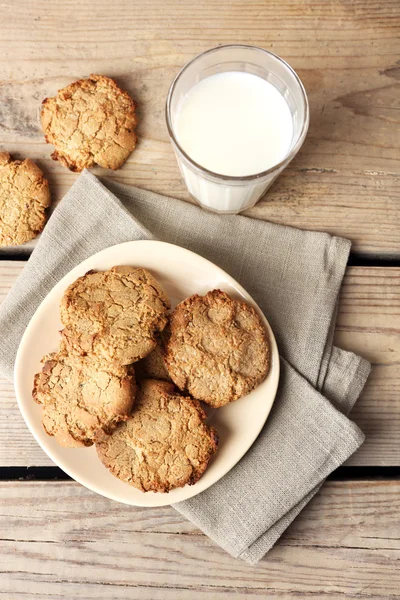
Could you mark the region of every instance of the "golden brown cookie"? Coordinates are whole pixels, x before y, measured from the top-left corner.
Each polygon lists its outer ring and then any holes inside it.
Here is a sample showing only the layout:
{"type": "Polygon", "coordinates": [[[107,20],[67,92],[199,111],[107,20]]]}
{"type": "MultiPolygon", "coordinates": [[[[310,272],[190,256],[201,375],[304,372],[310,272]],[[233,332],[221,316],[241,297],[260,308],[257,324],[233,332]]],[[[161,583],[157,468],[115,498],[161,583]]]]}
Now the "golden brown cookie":
{"type": "Polygon", "coordinates": [[[96,444],[98,455],[100,459],[113,475],[144,492],[149,491],[167,492],[174,488],[196,483],[204,472],[217,449],[218,439],[216,431],[205,424],[205,414],[197,401],[177,394],[173,385],[167,382],[152,380],[144,380],[139,384],[135,406],[129,419],[124,423],[107,438],[96,444]]]}
{"type": "Polygon", "coordinates": [[[115,170],[121,167],[136,146],[137,138],[134,132],[137,121],[135,111],[137,103],[110,78],[99,75],[91,75],[86,79],[81,79],[60,90],[57,96],[43,100],[41,119],[46,141],[56,146],[51,158],[58,161],[73,171],[79,171],[97,164],[103,167],[115,170]]]}
{"type": "Polygon", "coordinates": [[[157,344],[153,351],[147,356],[136,363],[135,364],[135,372],[138,379],[154,379],[167,381],[171,382],[172,380],[168,372],[159,343],[157,344]]]}
{"type": "Polygon", "coordinates": [[[170,307],[169,299],[158,281],[146,269],[127,266],[116,266],[108,271],[102,272],[90,271],[67,288],[61,302],[61,320],[65,327],[63,334],[69,350],[76,353],[95,355],[98,360],[104,360],[110,363],[125,365],[135,362],[150,353],[156,345],[156,334],[163,330],[167,322],[167,312],[170,307]]]}
{"type": "Polygon", "coordinates": [[[165,340],[164,355],[169,374],[176,385],[183,391],[187,391],[194,397],[214,407],[220,407],[247,394],[264,380],[269,370],[269,346],[265,329],[256,311],[244,302],[236,301],[220,290],[213,290],[203,297],[198,295],[191,296],[177,306],[170,318],[169,328],[164,333],[165,340]]]}
{"type": "Polygon", "coordinates": [[[128,418],[135,399],[136,386],[133,372],[125,367],[110,368],[99,364],[88,357],[79,357],[67,353],[63,344],[60,350],[43,358],[44,365],[42,371],[34,376],[33,399],[43,407],[43,425],[46,432],[55,438],[60,445],[66,447],[74,447],[89,446],[114,430],[117,425],[128,418]]]}
{"type": "Polygon", "coordinates": [[[42,172],[34,162],[29,159],[22,161],[12,159],[9,153],[0,151],[0,246],[7,246],[23,244],[37,236],[43,229],[46,219],[46,209],[50,204],[50,195],[48,183],[42,172]]]}

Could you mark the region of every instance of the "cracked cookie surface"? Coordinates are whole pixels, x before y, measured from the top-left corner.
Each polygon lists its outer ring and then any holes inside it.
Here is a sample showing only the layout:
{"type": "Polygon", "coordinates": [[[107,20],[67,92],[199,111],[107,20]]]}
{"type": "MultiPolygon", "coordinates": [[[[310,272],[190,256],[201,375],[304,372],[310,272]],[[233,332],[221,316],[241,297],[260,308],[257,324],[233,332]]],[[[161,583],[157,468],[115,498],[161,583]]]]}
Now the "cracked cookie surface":
{"type": "Polygon", "coordinates": [[[244,302],[233,300],[225,293],[219,290],[214,290],[203,296],[193,295],[178,305],[170,317],[169,326],[164,333],[164,358],[170,375],[175,384],[183,391],[187,391],[194,397],[216,408],[238,399],[247,394],[264,380],[269,370],[269,346],[265,329],[255,309],[244,302]]]}
{"type": "Polygon", "coordinates": [[[32,395],[35,401],[43,407],[43,416],[42,420],[45,431],[63,447],[76,447],[89,446],[114,430],[117,425],[128,418],[134,402],[136,390],[135,378],[132,372],[125,367],[112,368],[101,366],[90,358],[74,356],[66,352],[62,345],[60,351],[48,355],[43,359],[44,365],[42,371],[35,375],[32,395]]]}
{"type": "Polygon", "coordinates": [[[95,355],[97,359],[116,364],[127,365],[137,361],[151,352],[156,345],[156,335],[163,330],[167,322],[167,312],[170,307],[169,299],[159,282],[145,269],[126,266],[115,266],[108,271],[102,272],[90,271],[67,288],[60,305],[61,319],[65,328],[62,333],[65,341],[70,352],[84,355],[88,354],[95,355]]]}
{"type": "Polygon", "coordinates": [[[158,342],[153,351],[135,364],[135,370],[137,378],[145,379],[145,378],[169,381],[171,382],[172,380],[168,372],[160,345],[158,342]]]}
{"type": "Polygon", "coordinates": [[[216,431],[205,424],[205,414],[198,401],[179,395],[172,383],[148,379],[141,382],[138,386],[137,396],[134,408],[128,420],[115,430],[113,434],[95,445],[100,459],[113,475],[144,492],[148,491],[167,492],[174,488],[196,483],[206,469],[218,446],[218,439],[216,431]]]}
{"type": "Polygon", "coordinates": [[[58,91],[57,96],[43,100],[41,119],[46,141],[54,145],[53,159],[57,160],[72,171],[79,171],[97,164],[103,167],[115,170],[121,167],[135,147],[137,140],[134,130],[137,123],[135,101],[110,78],[99,75],[91,75],[86,79],[79,80],[58,91]]]}
{"type": "Polygon", "coordinates": [[[42,230],[46,221],[46,209],[50,204],[50,193],[48,183],[42,172],[36,164],[28,158],[22,161],[12,159],[9,153],[0,151],[0,246],[20,245],[36,237],[42,230]]]}

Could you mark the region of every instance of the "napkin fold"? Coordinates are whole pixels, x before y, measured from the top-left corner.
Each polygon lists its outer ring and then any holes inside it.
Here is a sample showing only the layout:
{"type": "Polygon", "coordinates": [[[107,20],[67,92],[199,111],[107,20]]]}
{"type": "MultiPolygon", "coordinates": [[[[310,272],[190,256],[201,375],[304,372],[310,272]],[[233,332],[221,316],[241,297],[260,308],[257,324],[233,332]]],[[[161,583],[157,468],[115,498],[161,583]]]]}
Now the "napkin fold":
{"type": "Polygon", "coordinates": [[[27,264],[0,308],[0,374],[12,380],[14,362],[20,340],[29,321],[39,304],[57,282],[76,265],[101,249],[130,240],[157,239],[187,248],[216,263],[242,284],[258,303],[272,326],[281,355],[281,376],[278,393],[271,413],[259,437],[244,457],[228,474],[206,491],[174,506],[177,510],[191,520],[230,554],[254,564],[269,550],[292,521],[318,490],[324,479],[360,446],[364,437],[358,427],[346,416],[359,396],[370,371],[370,364],[354,354],[332,346],[338,295],[348,258],[350,241],[323,233],[305,231],[243,217],[211,214],[187,203],[109,181],[100,182],[91,172],[84,171],[55,210],[27,264]]]}

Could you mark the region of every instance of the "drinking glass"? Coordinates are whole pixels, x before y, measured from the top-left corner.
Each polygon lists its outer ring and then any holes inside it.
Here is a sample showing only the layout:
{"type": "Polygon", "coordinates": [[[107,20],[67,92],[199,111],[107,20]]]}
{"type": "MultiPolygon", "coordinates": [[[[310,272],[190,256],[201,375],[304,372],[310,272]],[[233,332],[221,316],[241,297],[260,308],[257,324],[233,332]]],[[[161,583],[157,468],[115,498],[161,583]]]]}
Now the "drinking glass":
{"type": "Polygon", "coordinates": [[[297,74],[285,61],[276,55],[259,47],[235,44],[222,46],[211,49],[195,57],[182,68],[171,84],[166,103],[166,121],[169,134],[183,179],[192,198],[205,209],[220,213],[235,214],[254,206],[298,152],[306,136],[309,123],[309,108],[306,92],[297,74]],[[262,172],[247,176],[227,176],[215,173],[195,162],[181,147],[177,138],[175,128],[177,116],[184,97],[195,84],[208,76],[228,71],[239,71],[254,74],[264,79],[277,88],[288,104],[293,122],[293,135],[290,147],[284,159],[274,166],[262,172]]]}

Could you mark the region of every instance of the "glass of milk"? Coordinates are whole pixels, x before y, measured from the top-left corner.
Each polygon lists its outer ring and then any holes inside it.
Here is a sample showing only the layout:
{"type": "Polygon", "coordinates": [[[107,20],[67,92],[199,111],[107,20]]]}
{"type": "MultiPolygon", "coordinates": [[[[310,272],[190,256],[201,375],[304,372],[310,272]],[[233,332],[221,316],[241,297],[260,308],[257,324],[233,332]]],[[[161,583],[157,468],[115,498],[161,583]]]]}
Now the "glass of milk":
{"type": "Polygon", "coordinates": [[[171,84],[166,103],[166,122],[181,173],[191,196],[204,208],[215,212],[235,214],[254,206],[299,150],[307,133],[309,121],[309,108],[305,90],[298,76],[286,62],[274,54],[258,47],[242,45],[227,45],[209,50],[199,55],[183,67],[171,84]]]}

